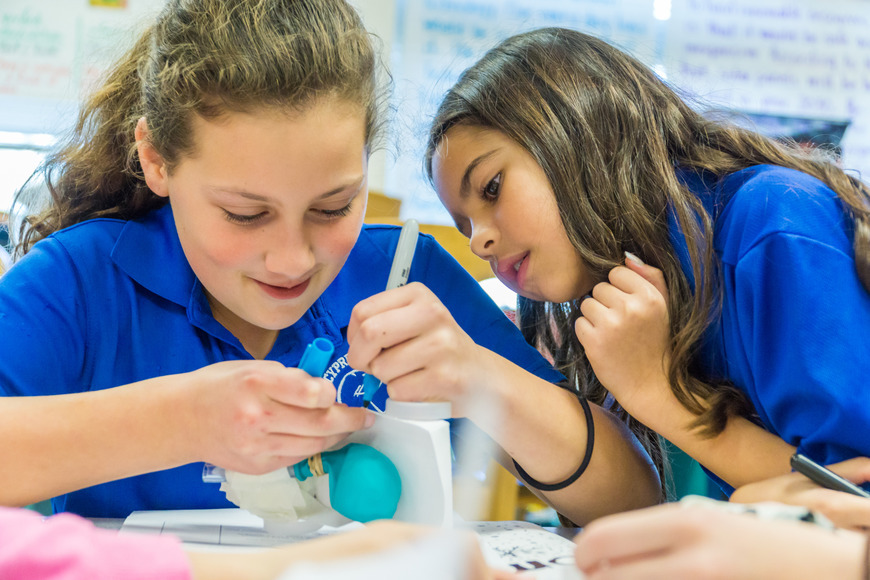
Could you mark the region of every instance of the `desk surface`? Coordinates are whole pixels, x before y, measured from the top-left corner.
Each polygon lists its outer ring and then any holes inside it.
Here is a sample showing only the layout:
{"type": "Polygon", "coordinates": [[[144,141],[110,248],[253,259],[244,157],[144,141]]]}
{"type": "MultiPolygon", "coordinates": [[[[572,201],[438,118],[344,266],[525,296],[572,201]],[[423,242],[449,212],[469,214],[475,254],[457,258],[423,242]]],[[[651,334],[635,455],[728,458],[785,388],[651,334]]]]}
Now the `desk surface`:
{"type": "MultiPolygon", "coordinates": [[[[87,518],[98,528],[120,530],[125,520],[121,518],[87,518]]],[[[582,529],[578,527],[557,527],[545,526],[542,528],[566,539],[572,540],[582,529]]]]}
{"type": "MultiPolygon", "coordinates": [[[[573,538],[579,528],[545,527],[527,522],[513,521],[493,521],[489,522],[466,522],[460,527],[474,531],[479,535],[485,559],[493,566],[504,566],[524,573],[531,579],[582,578],[573,563],[573,538]]],[[[183,528],[178,535],[190,550],[210,552],[233,552],[259,550],[267,546],[261,542],[248,545],[243,542],[198,540],[208,535],[193,530],[186,536],[183,528]]],[[[95,526],[105,529],[121,530],[124,526],[125,519],[115,518],[89,518],[95,526]]],[[[174,533],[171,525],[167,529],[133,526],[131,530],[149,533],[174,533]]],[[[142,512],[158,516],[162,512],[142,512]]],[[[186,527],[197,528],[196,524],[186,527]]]]}

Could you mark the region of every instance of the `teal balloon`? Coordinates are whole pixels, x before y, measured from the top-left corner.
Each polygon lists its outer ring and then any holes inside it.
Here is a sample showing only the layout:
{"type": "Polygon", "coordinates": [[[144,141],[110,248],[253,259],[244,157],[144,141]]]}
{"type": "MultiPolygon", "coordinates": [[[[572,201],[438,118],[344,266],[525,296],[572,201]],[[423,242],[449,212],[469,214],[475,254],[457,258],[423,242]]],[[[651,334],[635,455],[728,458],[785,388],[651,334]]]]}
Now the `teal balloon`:
{"type": "MultiPolygon", "coordinates": [[[[349,519],[362,522],[391,518],[395,515],[401,494],[401,479],[395,465],[382,453],[370,446],[357,443],[352,443],[335,451],[322,452],[321,457],[324,470],[329,476],[330,505],[336,511],[349,519]]],[[[298,480],[303,481],[312,475],[306,460],[293,465],[294,475],[298,480]]]]}

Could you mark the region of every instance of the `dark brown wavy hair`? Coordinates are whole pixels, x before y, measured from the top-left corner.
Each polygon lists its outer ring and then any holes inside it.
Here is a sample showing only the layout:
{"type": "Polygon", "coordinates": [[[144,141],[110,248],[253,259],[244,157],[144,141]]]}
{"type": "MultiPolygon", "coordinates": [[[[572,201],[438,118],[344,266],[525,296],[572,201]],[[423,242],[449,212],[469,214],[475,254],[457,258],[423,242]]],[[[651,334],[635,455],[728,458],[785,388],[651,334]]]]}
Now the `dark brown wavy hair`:
{"type": "MultiPolygon", "coordinates": [[[[605,280],[609,271],[623,262],[626,249],[663,271],[669,290],[670,337],[672,353],[668,374],[673,391],[682,404],[698,416],[694,426],[710,437],[721,432],[731,414],[752,415],[751,407],[743,394],[730,384],[711,382],[693,373],[693,360],[701,337],[719,308],[718,263],[713,256],[711,219],[695,195],[677,180],[676,166],[718,177],[758,164],[771,164],[795,169],[817,177],[836,192],[854,219],[856,268],[863,285],[870,288],[870,191],[865,184],[841,171],[824,151],[807,151],[698,114],[643,64],[600,39],[569,29],[546,28],[516,35],[500,43],[469,69],[446,94],[431,125],[425,164],[431,181],[433,156],[450,128],[459,125],[496,129],[524,147],[543,169],[553,189],[563,224],[575,249],[596,279],[605,280]],[[685,234],[696,287],[694,291],[669,240],[669,211],[685,234]]],[[[596,403],[608,405],[627,420],[648,449],[656,447],[655,436],[620,410],[594,375],[572,327],[579,314],[579,301],[561,304],[543,303],[521,299],[519,321],[528,341],[550,354],[583,395],[596,403]]]]}
{"type": "MultiPolygon", "coordinates": [[[[303,111],[321,97],[333,97],[360,107],[366,117],[366,144],[369,152],[382,124],[381,113],[386,94],[373,44],[356,11],[345,0],[171,0],[131,49],[110,68],[101,86],[83,103],[75,128],[35,174],[42,176],[52,196],[47,208],[22,220],[15,254],[24,255],[36,241],[62,228],[96,217],[135,219],[167,202],[149,191],[144,181],[135,148],[134,131],[139,118],[147,118],[151,142],[171,169],[181,157],[193,153],[192,115],[214,118],[227,113],[273,108],[294,112],[303,111]]],[[[14,207],[28,207],[29,186],[17,193],[14,207]]]]}

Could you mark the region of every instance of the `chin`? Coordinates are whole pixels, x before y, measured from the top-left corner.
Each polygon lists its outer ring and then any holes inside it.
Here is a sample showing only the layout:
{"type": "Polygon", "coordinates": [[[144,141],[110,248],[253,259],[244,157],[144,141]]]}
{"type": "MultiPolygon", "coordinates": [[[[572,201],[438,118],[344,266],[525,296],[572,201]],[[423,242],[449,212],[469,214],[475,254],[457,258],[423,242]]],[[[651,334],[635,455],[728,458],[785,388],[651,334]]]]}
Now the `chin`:
{"type": "Polygon", "coordinates": [[[516,292],[525,298],[538,302],[561,303],[568,302],[580,298],[580,296],[575,296],[576,293],[567,290],[563,292],[557,289],[545,289],[535,292],[527,290],[516,292]]]}
{"type": "Polygon", "coordinates": [[[576,300],[580,299],[583,295],[576,295],[576,292],[566,291],[564,292],[553,292],[548,294],[545,298],[540,299],[540,300],[553,303],[567,303],[576,300]]]}
{"type": "Polygon", "coordinates": [[[555,302],[549,298],[549,297],[534,293],[529,292],[526,291],[522,292],[518,292],[518,294],[527,299],[538,302],[555,302]]]}
{"type": "Polygon", "coordinates": [[[280,312],[276,312],[271,315],[265,314],[252,323],[266,330],[279,331],[296,324],[304,315],[308,309],[292,313],[280,312]]]}

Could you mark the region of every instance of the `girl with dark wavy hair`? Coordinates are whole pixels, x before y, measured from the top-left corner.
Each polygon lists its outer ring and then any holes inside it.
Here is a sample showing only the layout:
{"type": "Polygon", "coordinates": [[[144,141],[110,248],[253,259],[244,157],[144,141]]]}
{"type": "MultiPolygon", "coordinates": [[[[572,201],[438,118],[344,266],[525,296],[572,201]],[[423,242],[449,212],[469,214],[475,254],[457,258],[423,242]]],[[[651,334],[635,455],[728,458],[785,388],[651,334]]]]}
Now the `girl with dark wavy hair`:
{"type": "Polygon", "coordinates": [[[549,27],[520,34],[502,42],[467,70],[446,94],[432,123],[426,158],[427,171],[441,199],[477,255],[489,261],[496,275],[521,295],[520,322],[528,341],[549,354],[582,395],[623,415],[652,449],[658,432],[734,487],[787,472],[794,448],[824,464],[870,454],[870,405],[866,405],[870,368],[870,188],[839,168],[824,151],[807,151],[698,114],[645,65],[603,41],[576,31],[549,27]]]}

